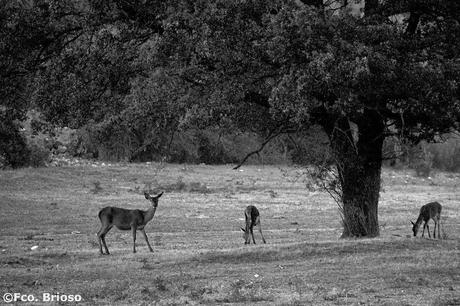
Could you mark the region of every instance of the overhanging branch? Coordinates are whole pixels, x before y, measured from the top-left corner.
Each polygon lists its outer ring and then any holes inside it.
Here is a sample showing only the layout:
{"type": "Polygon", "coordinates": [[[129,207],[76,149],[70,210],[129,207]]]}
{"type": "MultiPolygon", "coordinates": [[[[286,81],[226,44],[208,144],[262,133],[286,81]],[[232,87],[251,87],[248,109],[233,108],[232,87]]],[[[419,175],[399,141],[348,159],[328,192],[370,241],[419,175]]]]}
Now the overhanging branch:
{"type": "Polygon", "coordinates": [[[268,143],[282,134],[289,132],[285,129],[283,124],[281,124],[281,125],[272,130],[259,147],[259,148],[247,154],[239,164],[232,169],[236,170],[242,166],[249,158],[250,157],[254,155],[259,155],[259,154],[265,147],[268,143]]]}

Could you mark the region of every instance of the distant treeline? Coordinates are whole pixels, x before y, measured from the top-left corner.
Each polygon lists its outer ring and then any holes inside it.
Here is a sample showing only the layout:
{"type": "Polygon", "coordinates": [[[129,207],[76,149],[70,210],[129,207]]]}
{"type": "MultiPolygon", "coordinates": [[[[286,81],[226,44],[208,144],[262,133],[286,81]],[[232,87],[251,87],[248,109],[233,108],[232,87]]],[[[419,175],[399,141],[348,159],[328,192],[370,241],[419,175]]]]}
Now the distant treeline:
{"type": "Polygon", "coordinates": [[[263,146],[264,138],[261,134],[217,128],[196,129],[196,128],[163,130],[159,131],[156,126],[146,127],[142,135],[138,133],[132,133],[133,129],[129,122],[115,122],[99,124],[91,123],[79,129],[47,129],[43,127],[49,124],[41,120],[39,114],[31,112],[27,121],[23,133],[27,142],[32,159],[39,160],[44,158],[43,162],[31,162],[36,165],[46,165],[47,151],[51,154],[66,154],[70,156],[107,161],[143,162],[150,161],[165,161],[175,163],[195,163],[218,164],[240,163],[248,154],[252,154],[246,163],[253,164],[310,164],[330,159],[327,138],[325,134],[317,127],[313,127],[307,132],[280,135],[263,146]]]}
{"type": "MultiPolygon", "coordinates": [[[[107,161],[143,162],[150,161],[163,161],[175,163],[235,164],[241,162],[250,152],[261,151],[249,158],[246,163],[251,164],[276,164],[319,165],[333,162],[327,138],[320,128],[312,127],[308,132],[285,134],[274,139],[262,148],[261,144],[266,140],[258,133],[239,132],[216,128],[200,129],[194,128],[170,131],[165,130],[161,133],[151,133],[155,128],[147,128],[143,139],[129,131],[127,122],[114,124],[91,124],[79,129],[47,129],[48,123],[41,120],[38,113],[31,112],[22,132],[15,136],[23,140],[23,148],[17,147],[17,158],[32,166],[45,166],[51,159],[52,155],[65,154],[69,156],[107,161]]],[[[456,172],[460,171],[460,136],[456,134],[449,134],[439,143],[430,143],[422,142],[415,146],[401,143],[395,138],[388,138],[385,142],[384,151],[385,165],[391,167],[408,167],[414,169],[418,175],[429,176],[432,169],[456,172]]]]}

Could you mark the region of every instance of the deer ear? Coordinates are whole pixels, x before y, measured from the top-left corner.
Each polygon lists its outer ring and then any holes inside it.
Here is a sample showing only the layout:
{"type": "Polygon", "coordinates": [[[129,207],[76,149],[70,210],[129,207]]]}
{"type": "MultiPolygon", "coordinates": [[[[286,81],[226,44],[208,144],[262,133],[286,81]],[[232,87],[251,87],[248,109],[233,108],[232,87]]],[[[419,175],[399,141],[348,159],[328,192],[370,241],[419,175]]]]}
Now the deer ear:
{"type": "Polygon", "coordinates": [[[156,197],[156,198],[160,198],[163,194],[165,192],[163,192],[159,193],[156,197]]]}
{"type": "Polygon", "coordinates": [[[415,225],[413,221],[410,221],[412,225],[415,225]]]}
{"type": "Polygon", "coordinates": [[[144,192],[144,195],[146,199],[149,199],[150,197],[150,195],[146,192],[144,192]]]}
{"type": "Polygon", "coordinates": [[[246,232],[245,229],[241,228],[242,231],[245,232],[246,232]]]}

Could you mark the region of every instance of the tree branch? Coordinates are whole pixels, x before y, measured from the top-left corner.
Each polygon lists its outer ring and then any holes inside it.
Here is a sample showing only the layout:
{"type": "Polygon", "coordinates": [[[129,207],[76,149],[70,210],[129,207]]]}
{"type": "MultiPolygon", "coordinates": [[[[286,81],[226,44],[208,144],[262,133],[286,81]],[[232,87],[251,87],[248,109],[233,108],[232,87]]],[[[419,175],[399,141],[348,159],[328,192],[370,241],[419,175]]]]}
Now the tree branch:
{"type": "Polygon", "coordinates": [[[269,142],[280,135],[284,133],[283,126],[278,126],[278,127],[271,131],[269,134],[262,143],[258,149],[251,152],[247,154],[244,158],[238,165],[233,168],[233,170],[237,170],[239,168],[246,162],[248,158],[256,154],[259,155],[259,154],[265,147],[269,142]]]}

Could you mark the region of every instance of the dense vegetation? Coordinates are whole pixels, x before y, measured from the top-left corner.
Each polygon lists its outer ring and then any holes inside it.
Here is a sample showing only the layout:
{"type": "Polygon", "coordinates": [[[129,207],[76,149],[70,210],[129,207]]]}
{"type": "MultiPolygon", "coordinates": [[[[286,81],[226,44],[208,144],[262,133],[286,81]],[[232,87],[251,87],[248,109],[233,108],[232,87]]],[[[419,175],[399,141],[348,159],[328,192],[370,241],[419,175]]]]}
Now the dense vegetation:
{"type": "MultiPolygon", "coordinates": [[[[221,138],[211,141],[215,135],[259,135],[262,146],[282,135],[294,145],[311,127],[320,128],[324,136],[320,142],[329,146],[328,162],[320,162],[324,173],[336,173],[329,186],[335,188],[343,208],[344,236],[378,236],[379,227],[377,214],[385,140],[396,140],[400,145],[437,141],[443,135],[459,129],[460,113],[459,93],[460,65],[460,4],[456,0],[364,1],[362,11],[350,11],[347,1],[333,1],[326,6],[321,0],[285,1],[147,1],[135,0],[61,1],[2,1],[0,45],[2,160],[14,167],[26,160],[19,152],[27,152],[18,125],[29,109],[38,109],[45,124],[32,124],[38,128],[65,126],[81,129],[87,147],[93,145],[101,156],[129,160],[157,159],[168,153],[186,161],[183,150],[170,150],[178,136],[198,145],[196,152],[213,162],[235,162],[239,157],[223,155],[221,138]],[[203,129],[213,130],[210,138],[203,129]]],[[[306,146],[294,146],[296,155],[301,155],[306,146]]]]}

